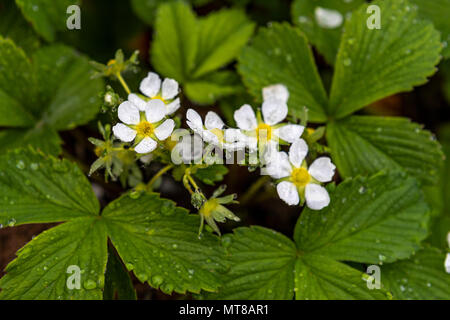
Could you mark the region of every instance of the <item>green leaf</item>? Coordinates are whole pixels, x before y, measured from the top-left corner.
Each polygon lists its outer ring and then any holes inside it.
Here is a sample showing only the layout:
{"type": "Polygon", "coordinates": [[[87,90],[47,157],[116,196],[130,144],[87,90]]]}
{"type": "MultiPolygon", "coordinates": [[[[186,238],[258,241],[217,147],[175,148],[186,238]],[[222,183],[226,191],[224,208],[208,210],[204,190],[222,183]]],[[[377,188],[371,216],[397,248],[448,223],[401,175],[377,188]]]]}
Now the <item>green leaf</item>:
{"type": "Polygon", "coordinates": [[[427,225],[429,209],[424,199],[419,186],[416,180],[401,173],[380,173],[369,178],[359,177],[347,180],[339,185],[332,194],[330,205],[319,212],[305,208],[297,223],[294,237],[300,250],[307,253],[320,254],[341,261],[351,261],[365,263],[381,263],[407,258],[419,248],[420,243],[427,235],[427,225]]]}
{"type": "Polygon", "coordinates": [[[243,87],[239,80],[238,76],[233,72],[225,70],[226,71],[220,71],[214,72],[198,80],[195,80],[185,83],[184,91],[191,101],[203,105],[213,104],[218,99],[244,91],[243,87]]]}
{"type": "Polygon", "coordinates": [[[359,174],[373,174],[384,169],[394,169],[403,170],[424,182],[430,184],[436,183],[443,160],[443,155],[440,145],[429,131],[423,130],[421,126],[405,118],[365,116],[353,116],[345,119],[329,123],[327,127],[327,140],[330,147],[333,159],[337,166],[341,175],[345,177],[355,176],[359,174]]]}
{"type": "Polygon", "coordinates": [[[226,166],[220,164],[216,164],[207,167],[198,169],[195,173],[195,177],[204,183],[210,185],[214,185],[218,182],[222,181],[223,180],[225,175],[228,174],[228,170],[226,166]]]}
{"type": "Polygon", "coordinates": [[[227,64],[233,60],[238,55],[242,48],[247,42],[253,33],[255,25],[249,21],[243,11],[234,9],[228,10],[221,10],[210,14],[204,18],[200,18],[198,22],[198,30],[199,34],[198,43],[198,53],[196,57],[196,68],[193,77],[198,78],[227,64]]]}
{"type": "Polygon", "coordinates": [[[52,300],[61,299],[66,300],[83,299],[101,299],[104,282],[104,275],[107,258],[107,239],[105,227],[102,222],[95,217],[85,217],[68,222],[44,232],[36,237],[18,252],[18,257],[7,266],[5,275],[0,281],[0,300],[52,300]],[[81,272],[80,289],[69,289],[67,285],[73,272],[68,267],[75,266],[79,267],[81,272]]]}
{"type": "Polygon", "coordinates": [[[311,50],[304,35],[298,29],[285,24],[274,23],[270,27],[261,29],[250,45],[244,48],[239,58],[239,71],[243,78],[244,83],[254,97],[261,101],[262,88],[269,85],[281,83],[288,87],[290,94],[288,103],[290,115],[301,116],[304,105],[309,108],[309,119],[314,122],[322,122],[326,121],[325,109],[328,103],[327,96],[316,67],[311,50]]]}
{"type": "Polygon", "coordinates": [[[93,192],[89,182],[79,168],[74,164],[66,160],[60,160],[28,149],[29,150],[16,150],[0,157],[0,225],[11,226],[29,223],[55,222],[69,220],[79,217],[97,215],[99,211],[99,204],[93,192]]]}
{"type": "Polygon", "coordinates": [[[295,274],[295,283],[296,299],[301,300],[331,300],[335,299],[344,300],[371,300],[375,299],[380,300],[384,300],[391,297],[383,290],[369,290],[367,284],[367,280],[368,275],[349,266],[326,256],[312,254],[308,254],[299,258],[296,263],[295,274]]]}
{"type": "Polygon", "coordinates": [[[156,12],[159,5],[163,3],[167,2],[167,0],[131,0],[131,5],[134,12],[140,19],[146,23],[151,26],[154,24],[156,16],[156,12]]]}
{"type": "Polygon", "coordinates": [[[367,5],[363,5],[361,9],[355,11],[346,23],[337,58],[336,65],[330,97],[330,104],[327,113],[337,118],[341,118],[376,101],[399,92],[412,90],[414,86],[423,85],[436,70],[435,66],[440,60],[441,45],[438,33],[430,22],[418,20],[416,8],[407,4],[406,0],[392,1],[378,0],[370,4],[379,6],[381,13],[381,29],[369,29],[367,25],[370,14],[366,13],[367,5]]]}
{"type": "Polygon", "coordinates": [[[198,240],[198,228],[200,222],[198,216],[189,215],[186,210],[175,206],[173,202],[161,198],[156,194],[140,194],[136,200],[136,194],[132,194],[123,196],[106,207],[102,215],[106,222],[109,236],[128,270],[132,270],[138,279],[142,282],[148,282],[153,288],[159,288],[164,292],[169,294],[173,292],[184,293],[188,290],[192,292],[197,292],[201,290],[212,291],[216,290],[220,283],[218,272],[224,272],[223,252],[216,237],[210,234],[203,234],[202,238],[198,240]]]}
{"type": "Polygon", "coordinates": [[[0,35],[4,37],[12,40],[20,47],[26,52],[33,52],[38,48],[40,43],[39,39],[33,29],[29,26],[28,22],[24,19],[20,11],[15,4],[14,0],[4,0],[0,6],[0,35]]]}
{"type": "Polygon", "coordinates": [[[72,129],[80,124],[84,124],[93,119],[98,112],[100,107],[98,93],[102,91],[103,87],[103,83],[100,79],[91,80],[90,75],[91,68],[87,58],[78,54],[68,47],[60,45],[56,45],[40,49],[33,57],[33,61],[37,69],[37,76],[38,82],[42,85],[40,89],[40,95],[46,103],[47,107],[42,117],[44,121],[57,130],[63,130],[72,129]]]}
{"type": "Polygon", "coordinates": [[[183,83],[190,77],[194,67],[197,52],[198,42],[197,22],[196,17],[190,6],[180,1],[162,4],[158,10],[155,25],[155,33],[151,53],[152,63],[157,71],[167,77],[173,78],[183,83]]]}
{"type": "Polygon", "coordinates": [[[299,26],[301,30],[305,33],[309,40],[325,58],[328,63],[332,65],[334,64],[339,47],[343,26],[343,24],[334,28],[323,28],[318,22],[316,16],[316,10],[319,8],[336,11],[341,14],[344,22],[345,17],[364,2],[364,0],[346,1],[324,0],[295,0],[292,5],[292,21],[299,26]]]}
{"type": "Polygon", "coordinates": [[[33,148],[46,154],[57,155],[61,153],[61,139],[55,130],[46,125],[41,126],[38,124],[33,128],[16,128],[0,131],[0,151],[4,153],[11,150],[28,146],[32,146],[33,148]]]}
{"type": "Polygon", "coordinates": [[[121,260],[113,250],[109,248],[108,253],[108,262],[106,267],[105,282],[105,288],[103,294],[103,300],[113,300],[117,297],[118,300],[135,300],[137,299],[135,290],[131,279],[128,272],[122,264],[121,260]]]}
{"type": "Polygon", "coordinates": [[[428,300],[450,300],[450,275],[446,273],[444,268],[445,254],[434,248],[426,248],[416,253],[410,260],[404,260],[391,264],[386,265],[382,269],[381,281],[386,287],[392,291],[394,298],[399,299],[428,300]]]}
{"type": "Polygon", "coordinates": [[[260,227],[254,226],[250,228],[240,228],[234,229],[234,234],[224,236],[223,242],[230,242],[228,250],[231,268],[224,278],[224,286],[220,288],[218,293],[210,296],[215,299],[230,299],[234,300],[247,299],[251,300],[258,299],[292,299],[294,291],[294,273],[296,254],[296,249],[294,243],[286,237],[272,230],[260,227]]]}
{"type": "Polygon", "coordinates": [[[450,39],[450,25],[448,22],[448,18],[450,15],[450,0],[435,0],[431,1],[423,0],[410,0],[411,3],[417,5],[419,8],[419,15],[425,19],[428,19],[433,22],[435,28],[441,32],[441,37],[443,48],[442,54],[446,58],[450,58],[450,49],[449,45],[450,39]]]}
{"type": "Polygon", "coordinates": [[[0,119],[0,125],[9,127],[28,126],[34,122],[33,117],[23,105],[29,103],[34,103],[36,78],[32,71],[31,63],[25,54],[23,50],[15,46],[14,42],[9,39],[0,38],[0,111],[5,116],[0,119]]]}
{"type": "Polygon", "coordinates": [[[222,240],[223,245],[227,248],[231,269],[223,278],[224,286],[220,288],[218,293],[204,296],[209,299],[247,299],[251,300],[262,299],[292,299],[295,291],[296,299],[384,299],[388,296],[381,290],[369,290],[363,277],[363,273],[344,264],[327,257],[313,254],[305,254],[297,249],[294,243],[289,239],[276,231],[260,227],[253,226],[249,228],[238,228],[234,230],[234,234],[225,235],[222,240]]]}
{"type": "Polygon", "coordinates": [[[21,129],[5,130],[0,133],[1,150],[8,150],[12,148],[26,146],[30,144],[36,148],[54,155],[60,152],[60,140],[55,130],[64,130],[71,129],[78,125],[84,124],[93,119],[98,112],[100,105],[98,94],[103,88],[103,81],[100,79],[90,80],[90,68],[87,58],[78,54],[71,49],[61,45],[49,46],[36,51],[31,62],[22,50],[9,39],[0,38],[0,70],[6,70],[0,73],[0,111],[4,116],[0,122],[0,126],[11,127],[21,127],[21,129]]]}
{"type": "Polygon", "coordinates": [[[50,0],[16,0],[16,3],[21,10],[24,16],[33,26],[37,33],[41,35],[46,40],[50,42],[54,41],[56,36],[56,32],[66,30],[66,21],[68,17],[66,10],[71,5],[79,5],[79,0],[60,0],[56,1],[50,0]]]}

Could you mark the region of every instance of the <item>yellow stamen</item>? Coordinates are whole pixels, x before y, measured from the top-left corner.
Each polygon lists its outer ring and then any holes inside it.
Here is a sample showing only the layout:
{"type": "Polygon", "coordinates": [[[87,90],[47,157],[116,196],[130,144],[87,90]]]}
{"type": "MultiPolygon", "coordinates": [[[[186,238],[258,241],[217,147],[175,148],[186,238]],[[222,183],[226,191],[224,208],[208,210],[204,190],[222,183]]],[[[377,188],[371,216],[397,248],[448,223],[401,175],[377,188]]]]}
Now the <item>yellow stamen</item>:
{"type": "Polygon", "coordinates": [[[211,216],[213,211],[216,209],[219,204],[217,200],[215,199],[211,199],[207,201],[206,201],[199,211],[199,213],[205,217],[209,217],[211,216]]]}
{"type": "Polygon", "coordinates": [[[298,187],[304,187],[311,181],[311,177],[306,168],[300,167],[302,168],[295,168],[292,172],[291,177],[291,181],[298,187]]]}
{"type": "Polygon", "coordinates": [[[224,142],[224,134],[223,130],[215,128],[213,129],[211,129],[210,132],[212,132],[215,136],[216,134],[216,136],[220,142],[224,142]]]}
{"type": "Polygon", "coordinates": [[[159,95],[154,96],[152,99],[158,99],[162,101],[166,104],[168,103],[164,100],[166,99],[164,99],[159,95]]]}
{"type": "Polygon", "coordinates": [[[146,121],[142,121],[136,126],[137,135],[144,137],[146,137],[151,136],[154,132],[154,128],[152,124],[146,121]]]}
{"type": "Polygon", "coordinates": [[[272,128],[271,126],[264,123],[260,123],[257,128],[256,130],[257,138],[260,141],[269,141],[271,140],[272,132],[272,128]]]}

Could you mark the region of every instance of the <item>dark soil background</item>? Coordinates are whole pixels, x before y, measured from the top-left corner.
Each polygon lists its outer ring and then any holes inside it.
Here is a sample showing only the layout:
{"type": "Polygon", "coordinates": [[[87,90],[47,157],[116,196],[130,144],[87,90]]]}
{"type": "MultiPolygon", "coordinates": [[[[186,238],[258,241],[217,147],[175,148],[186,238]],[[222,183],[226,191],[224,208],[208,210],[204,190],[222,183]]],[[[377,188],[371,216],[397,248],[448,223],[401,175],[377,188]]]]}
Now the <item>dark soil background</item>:
{"type": "MultiPolygon", "coordinates": [[[[61,40],[88,55],[94,60],[104,63],[111,59],[118,48],[122,48],[127,56],[137,49],[140,51],[140,57],[142,73],[132,78],[126,78],[135,92],[142,75],[150,70],[149,57],[152,29],[139,20],[134,14],[128,1],[84,0],[82,7],[82,30],[59,36],[61,40]]],[[[450,122],[450,109],[443,92],[444,78],[440,71],[434,75],[429,83],[410,92],[396,95],[380,101],[365,109],[360,113],[381,115],[410,117],[413,121],[423,124],[427,130],[437,133],[441,125],[450,122]]],[[[239,224],[229,223],[220,226],[224,234],[239,225],[259,225],[275,229],[290,237],[300,212],[299,208],[286,206],[276,195],[273,188],[269,186],[262,189],[248,202],[231,208],[242,220],[239,224]]],[[[95,120],[89,125],[61,134],[64,141],[64,156],[73,159],[87,174],[90,164],[96,159],[93,150],[93,146],[87,141],[88,137],[99,137],[95,120]]],[[[36,224],[0,229],[0,276],[3,276],[3,270],[7,264],[15,258],[15,252],[37,235],[56,224],[36,224]]],[[[252,19],[263,25],[272,20],[290,20],[290,1],[256,1],[248,1],[247,11],[252,19]]],[[[257,172],[250,173],[247,169],[236,166],[229,166],[230,171],[223,182],[228,185],[227,193],[236,193],[242,196],[251,185],[259,176],[257,172]]],[[[160,191],[162,196],[174,200],[179,205],[193,210],[188,193],[168,175],[165,175],[160,191]]],[[[90,177],[96,192],[103,206],[120,195],[123,190],[120,184],[112,182],[107,184],[103,181],[103,176],[101,172],[90,177]]],[[[133,277],[139,299],[178,299],[183,297],[177,295],[169,296],[140,283],[133,277]]],[[[200,16],[225,6],[230,6],[231,1],[215,1],[195,9],[200,16]]],[[[324,61],[322,57],[316,54],[316,61],[325,79],[329,77],[332,70],[324,61]]],[[[194,107],[203,114],[212,109],[220,113],[216,107],[198,107],[186,100],[182,107],[194,107]]],[[[160,168],[157,163],[143,169],[147,180],[160,168]]],[[[214,188],[202,186],[206,194],[210,194],[214,188]]]]}

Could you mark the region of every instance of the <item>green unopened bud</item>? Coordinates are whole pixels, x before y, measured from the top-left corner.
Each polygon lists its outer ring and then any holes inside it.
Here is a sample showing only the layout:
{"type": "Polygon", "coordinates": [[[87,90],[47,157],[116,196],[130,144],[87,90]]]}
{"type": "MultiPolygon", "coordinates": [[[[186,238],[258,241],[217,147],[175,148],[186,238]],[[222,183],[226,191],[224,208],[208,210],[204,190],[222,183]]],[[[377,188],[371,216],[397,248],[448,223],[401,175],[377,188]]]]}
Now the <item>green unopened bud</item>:
{"type": "Polygon", "coordinates": [[[202,194],[198,192],[196,192],[192,194],[191,199],[191,203],[196,209],[200,209],[202,206],[204,202],[204,199],[202,194]]]}

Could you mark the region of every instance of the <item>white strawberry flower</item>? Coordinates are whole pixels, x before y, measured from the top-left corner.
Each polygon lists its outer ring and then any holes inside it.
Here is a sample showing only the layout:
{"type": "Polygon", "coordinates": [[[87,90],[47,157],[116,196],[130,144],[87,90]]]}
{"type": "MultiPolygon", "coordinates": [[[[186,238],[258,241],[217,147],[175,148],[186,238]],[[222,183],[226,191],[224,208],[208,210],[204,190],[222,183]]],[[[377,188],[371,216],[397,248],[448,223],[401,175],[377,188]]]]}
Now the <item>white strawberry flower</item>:
{"type": "Polygon", "coordinates": [[[225,125],[221,118],[215,112],[211,111],[208,112],[205,118],[205,124],[200,116],[194,109],[188,109],[186,115],[187,120],[186,122],[188,126],[206,142],[225,149],[231,149],[236,150],[245,146],[242,142],[238,141],[241,136],[239,129],[225,129],[225,125]]]}
{"type": "Polygon", "coordinates": [[[198,134],[194,133],[195,134],[188,134],[181,137],[181,141],[177,143],[172,151],[172,161],[175,162],[174,159],[178,162],[179,157],[183,163],[187,164],[191,163],[195,163],[201,160],[203,156],[203,140],[198,134]]]}
{"type": "MultiPolygon", "coordinates": [[[[179,94],[179,86],[177,81],[173,79],[165,78],[163,82],[157,73],[149,72],[147,76],[141,81],[140,86],[140,91],[148,98],[152,100],[155,99],[161,100],[165,104],[166,110],[166,115],[172,114],[179,109],[180,105],[180,99],[175,97],[179,94]]],[[[128,96],[128,100],[133,104],[141,111],[145,111],[146,99],[141,98],[138,94],[133,93],[128,96]]]]}
{"type": "Polygon", "coordinates": [[[300,203],[300,199],[306,200],[306,205],[311,209],[316,210],[320,210],[329,205],[330,199],[328,191],[320,184],[331,181],[335,171],[335,166],[328,157],[321,157],[315,160],[308,169],[305,159],[308,152],[308,147],[306,143],[303,139],[299,139],[290,146],[289,154],[283,152],[279,152],[274,156],[267,160],[268,164],[266,171],[273,178],[282,180],[277,186],[277,190],[279,197],[289,205],[296,205],[300,203]]]}
{"type": "Polygon", "coordinates": [[[158,142],[167,139],[171,134],[175,126],[174,120],[170,119],[164,120],[166,113],[166,107],[163,101],[156,99],[147,102],[142,113],[131,101],[126,101],[121,104],[118,109],[118,117],[122,122],[115,125],[112,130],[115,136],[124,142],[130,142],[134,141],[135,146],[134,149],[137,153],[146,154],[151,152],[156,149],[158,142]]]}
{"type": "Polygon", "coordinates": [[[262,116],[260,112],[256,115],[251,106],[246,104],[234,112],[234,118],[238,126],[246,136],[245,141],[251,151],[255,151],[258,147],[263,148],[265,145],[278,144],[279,140],[291,143],[300,138],[304,130],[304,126],[295,124],[281,123],[286,117],[288,113],[287,101],[289,97],[288,89],[284,85],[278,84],[263,88],[262,116]]]}

